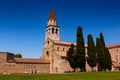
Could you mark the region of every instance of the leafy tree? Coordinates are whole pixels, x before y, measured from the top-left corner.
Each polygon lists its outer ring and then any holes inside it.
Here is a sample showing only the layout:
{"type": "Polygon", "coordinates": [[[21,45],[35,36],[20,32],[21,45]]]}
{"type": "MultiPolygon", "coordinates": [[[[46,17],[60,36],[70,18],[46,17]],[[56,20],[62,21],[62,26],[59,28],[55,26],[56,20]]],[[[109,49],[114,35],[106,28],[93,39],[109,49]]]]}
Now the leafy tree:
{"type": "Polygon", "coordinates": [[[89,65],[92,69],[93,72],[93,67],[95,67],[97,63],[96,50],[96,49],[92,35],[88,35],[88,44],[87,42],[88,45],[87,50],[88,58],[87,56],[87,61],[89,65]]]}
{"type": "Polygon", "coordinates": [[[19,54],[14,54],[14,58],[22,58],[22,55],[18,53],[19,54]]]}
{"type": "Polygon", "coordinates": [[[77,29],[77,39],[76,52],[77,61],[77,65],[83,73],[83,71],[86,71],[85,67],[86,63],[85,52],[84,40],[82,30],[83,29],[79,26],[77,29]]]}
{"type": "Polygon", "coordinates": [[[73,67],[74,71],[74,73],[77,67],[76,58],[76,57],[74,49],[74,45],[72,43],[71,46],[68,51],[67,54],[67,59],[72,69],[73,67]]]}

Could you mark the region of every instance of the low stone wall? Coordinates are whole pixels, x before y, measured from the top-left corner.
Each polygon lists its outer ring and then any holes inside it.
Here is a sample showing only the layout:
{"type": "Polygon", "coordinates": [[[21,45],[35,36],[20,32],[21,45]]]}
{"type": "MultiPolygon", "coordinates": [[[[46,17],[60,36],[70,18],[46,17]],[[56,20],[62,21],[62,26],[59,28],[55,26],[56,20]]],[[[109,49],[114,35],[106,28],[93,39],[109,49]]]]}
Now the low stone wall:
{"type": "Polygon", "coordinates": [[[27,58],[25,59],[21,58],[16,60],[20,60],[16,62],[12,53],[4,52],[0,52],[0,74],[6,74],[21,73],[28,73],[32,74],[39,73],[50,73],[50,63],[45,61],[46,60],[36,59],[31,59],[27,58]],[[27,63],[26,61],[27,59],[27,63]]]}
{"type": "Polygon", "coordinates": [[[32,74],[33,72],[33,74],[38,73],[50,73],[50,68],[49,70],[50,66],[49,64],[22,64],[10,63],[6,63],[4,64],[0,64],[0,73],[5,74],[19,73],[28,73],[32,74]]]}

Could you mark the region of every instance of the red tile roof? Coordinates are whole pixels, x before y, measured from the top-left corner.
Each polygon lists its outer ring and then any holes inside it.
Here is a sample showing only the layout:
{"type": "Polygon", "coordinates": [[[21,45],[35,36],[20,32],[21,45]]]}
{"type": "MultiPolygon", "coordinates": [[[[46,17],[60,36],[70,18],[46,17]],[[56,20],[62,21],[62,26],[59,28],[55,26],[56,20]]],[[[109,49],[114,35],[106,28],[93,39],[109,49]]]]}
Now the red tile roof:
{"type": "Polygon", "coordinates": [[[107,45],[106,47],[109,48],[120,47],[120,43],[116,44],[107,45]]]}
{"type": "Polygon", "coordinates": [[[56,18],[53,8],[50,13],[49,19],[52,19],[56,20],[56,18]]]}
{"type": "MultiPolygon", "coordinates": [[[[55,44],[66,45],[70,46],[72,43],[72,42],[65,42],[54,40],[53,41],[55,44]]],[[[85,47],[87,47],[87,44],[85,44],[85,47]]],[[[76,43],[73,43],[75,45],[76,47],[76,43]]]]}
{"type": "MultiPolygon", "coordinates": [[[[52,41],[56,44],[68,45],[71,45],[72,43],[73,42],[65,42],[54,40],[52,41]]],[[[74,43],[72,44],[76,45],[76,43],[74,43]]]]}

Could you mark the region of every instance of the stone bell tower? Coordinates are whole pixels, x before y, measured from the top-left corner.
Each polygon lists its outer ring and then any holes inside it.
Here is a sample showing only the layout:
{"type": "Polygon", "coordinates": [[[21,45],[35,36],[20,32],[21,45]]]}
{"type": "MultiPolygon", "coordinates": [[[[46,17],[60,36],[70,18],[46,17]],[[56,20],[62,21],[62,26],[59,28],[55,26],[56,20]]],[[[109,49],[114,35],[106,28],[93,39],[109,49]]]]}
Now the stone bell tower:
{"type": "Polygon", "coordinates": [[[58,40],[59,42],[60,38],[60,34],[59,29],[60,29],[57,23],[57,20],[53,9],[52,9],[49,16],[46,29],[46,39],[45,39],[46,41],[48,37],[49,38],[53,40],[58,40]]]}

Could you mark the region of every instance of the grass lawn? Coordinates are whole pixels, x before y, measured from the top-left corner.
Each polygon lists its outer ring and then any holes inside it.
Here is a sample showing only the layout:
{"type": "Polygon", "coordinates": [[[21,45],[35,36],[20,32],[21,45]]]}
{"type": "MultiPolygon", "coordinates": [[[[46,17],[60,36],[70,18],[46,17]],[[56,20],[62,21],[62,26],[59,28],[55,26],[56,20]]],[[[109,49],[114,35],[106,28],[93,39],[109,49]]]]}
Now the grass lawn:
{"type": "Polygon", "coordinates": [[[87,73],[83,72],[84,73],[80,72],[82,73],[68,74],[15,74],[3,75],[1,74],[0,76],[0,80],[120,80],[120,72],[85,72],[87,73]]]}

